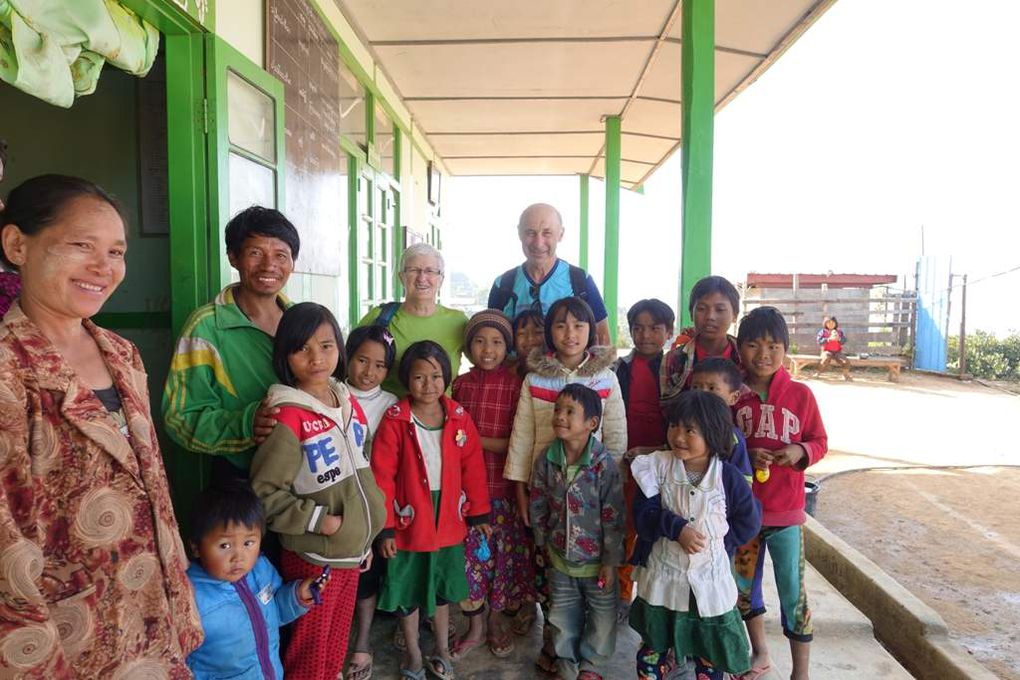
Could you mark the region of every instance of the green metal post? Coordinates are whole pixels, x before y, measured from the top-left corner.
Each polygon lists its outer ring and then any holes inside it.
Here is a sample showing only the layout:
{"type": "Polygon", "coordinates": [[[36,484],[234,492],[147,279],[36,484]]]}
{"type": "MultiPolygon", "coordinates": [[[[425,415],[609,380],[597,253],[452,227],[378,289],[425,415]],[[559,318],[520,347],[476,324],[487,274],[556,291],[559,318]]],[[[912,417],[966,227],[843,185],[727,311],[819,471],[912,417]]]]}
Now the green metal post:
{"type": "Polygon", "coordinates": [[[611,342],[615,345],[617,334],[618,279],[619,253],[620,176],[621,154],[621,117],[617,116],[607,116],[605,123],[605,218],[604,279],[603,294],[608,316],[608,322],[611,342]]]}
{"type": "Polygon", "coordinates": [[[579,231],[579,250],[578,265],[583,269],[587,270],[588,266],[589,246],[589,193],[590,175],[582,173],[579,177],[579,195],[580,208],[579,231]]]}
{"type": "Polygon", "coordinates": [[[682,25],[681,86],[682,116],[682,193],[683,199],[680,285],[678,293],[678,308],[685,326],[691,323],[685,296],[699,279],[711,272],[711,231],[714,123],[714,85],[715,9],[714,0],[686,0],[683,5],[682,25]]]}

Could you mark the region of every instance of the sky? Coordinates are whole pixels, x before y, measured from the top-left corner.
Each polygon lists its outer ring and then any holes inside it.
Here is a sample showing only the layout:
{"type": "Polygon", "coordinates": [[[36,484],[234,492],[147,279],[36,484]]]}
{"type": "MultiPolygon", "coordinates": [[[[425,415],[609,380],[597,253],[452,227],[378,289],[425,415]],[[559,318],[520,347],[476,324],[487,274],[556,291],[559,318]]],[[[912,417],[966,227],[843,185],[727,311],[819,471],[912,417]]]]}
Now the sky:
{"type": "MultiPolygon", "coordinates": [[[[1003,334],[1020,327],[1020,134],[1020,89],[1016,88],[1015,28],[1020,24],[1020,3],[977,0],[962,5],[944,0],[839,0],[767,72],[716,116],[713,215],[713,271],[740,282],[748,271],[772,272],[897,274],[910,283],[923,244],[925,254],[951,258],[953,273],[968,274],[967,327],[1003,334]]],[[[519,212],[528,204],[542,200],[560,207],[567,231],[557,254],[577,262],[578,178],[574,177],[453,177],[446,186],[444,243],[449,270],[462,272],[481,285],[523,260],[515,229],[519,212]],[[485,226],[485,256],[480,258],[474,233],[485,226]]],[[[658,297],[676,305],[680,242],[680,153],[676,154],[647,181],[644,196],[622,191],[619,305],[625,307],[643,297],[658,297]]],[[[604,195],[601,183],[592,180],[589,270],[600,283],[603,269],[602,235],[604,195]]],[[[951,332],[958,330],[959,291],[953,291],[951,332]]]]}

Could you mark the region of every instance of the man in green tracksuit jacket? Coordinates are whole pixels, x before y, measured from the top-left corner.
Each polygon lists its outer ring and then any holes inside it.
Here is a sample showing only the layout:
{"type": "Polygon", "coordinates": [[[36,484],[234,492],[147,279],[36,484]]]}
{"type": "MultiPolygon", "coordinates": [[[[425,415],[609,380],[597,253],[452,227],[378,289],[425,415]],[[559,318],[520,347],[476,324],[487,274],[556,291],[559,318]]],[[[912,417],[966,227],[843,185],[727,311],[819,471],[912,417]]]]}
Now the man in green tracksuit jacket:
{"type": "Polygon", "coordinates": [[[272,431],[277,410],[264,402],[269,386],[278,382],[272,367],[273,338],[284,309],[291,304],[281,292],[293,270],[300,244],[296,228],[280,213],[272,208],[250,207],[231,219],[226,228],[225,237],[229,262],[238,271],[240,282],[226,287],[214,300],[191,313],[176,344],[162,400],[162,409],[166,431],[174,441],[189,451],[214,455],[213,478],[247,476],[255,447],[272,431]]]}

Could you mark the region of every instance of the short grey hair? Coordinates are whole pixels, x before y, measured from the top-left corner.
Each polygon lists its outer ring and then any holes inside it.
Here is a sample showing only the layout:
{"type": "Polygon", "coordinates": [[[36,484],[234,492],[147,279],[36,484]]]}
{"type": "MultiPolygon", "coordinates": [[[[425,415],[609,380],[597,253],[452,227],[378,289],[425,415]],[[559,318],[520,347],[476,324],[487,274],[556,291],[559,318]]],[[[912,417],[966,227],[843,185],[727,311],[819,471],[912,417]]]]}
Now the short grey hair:
{"type": "Polygon", "coordinates": [[[417,257],[430,257],[436,259],[439,264],[439,269],[445,273],[445,261],[440,251],[428,243],[420,242],[407,247],[401,256],[399,268],[400,272],[403,272],[406,262],[410,259],[417,257]]]}

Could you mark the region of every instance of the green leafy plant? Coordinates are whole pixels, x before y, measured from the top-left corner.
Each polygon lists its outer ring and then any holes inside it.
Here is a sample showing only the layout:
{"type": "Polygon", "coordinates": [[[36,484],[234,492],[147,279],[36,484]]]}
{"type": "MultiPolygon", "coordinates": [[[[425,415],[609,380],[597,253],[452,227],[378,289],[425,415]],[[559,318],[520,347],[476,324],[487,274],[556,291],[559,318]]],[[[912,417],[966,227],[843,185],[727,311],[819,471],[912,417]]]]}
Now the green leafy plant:
{"type": "MultiPolygon", "coordinates": [[[[977,331],[966,338],[966,371],[974,376],[997,380],[1020,381],[1020,334],[1014,333],[1004,338],[1000,339],[989,333],[982,331],[977,331]]],[[[952,371],[959,371],[959,337],[951,336],[948,342],[948,359],[947,370],[952,371]]]]}

